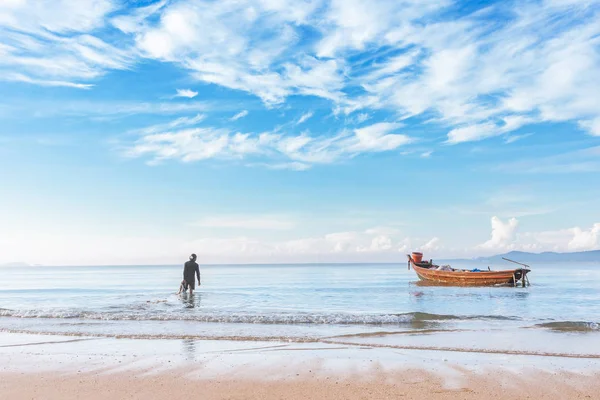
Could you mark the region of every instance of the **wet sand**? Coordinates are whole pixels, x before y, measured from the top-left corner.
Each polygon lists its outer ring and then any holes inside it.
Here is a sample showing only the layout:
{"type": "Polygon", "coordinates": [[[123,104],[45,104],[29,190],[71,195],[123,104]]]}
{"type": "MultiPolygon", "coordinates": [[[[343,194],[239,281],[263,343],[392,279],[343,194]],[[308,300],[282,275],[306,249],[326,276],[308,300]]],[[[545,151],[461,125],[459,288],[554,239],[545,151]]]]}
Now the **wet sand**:
{"type": "Polygon", "coordinates": [[[49,335],[0,334],[0,399],[9,399],[174,399],[382,399],[386,398],[425,399],[596,399],[600,390],[600,364],[597,359],[583,358],[428,350],[412,350],[353,345],[316,343],[289,343],[277,341],[254,342],[211,340],[151,340],[61,337],[49,335]]]}

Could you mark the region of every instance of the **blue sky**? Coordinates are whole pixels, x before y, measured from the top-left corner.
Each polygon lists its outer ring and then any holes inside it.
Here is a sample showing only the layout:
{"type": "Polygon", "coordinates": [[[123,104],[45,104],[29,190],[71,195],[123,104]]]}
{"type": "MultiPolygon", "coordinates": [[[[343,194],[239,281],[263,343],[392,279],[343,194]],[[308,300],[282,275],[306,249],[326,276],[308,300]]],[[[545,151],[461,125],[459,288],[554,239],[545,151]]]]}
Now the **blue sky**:
{"type": "Polygon", "coordinates": [[[600,249],[600,3],[593,1],[530,1],[520,2],[261,0],[211,1],[9,0],[0,2],[0,263],[19,261],[44,264],[175,263],[196,251],[203,262],[294,262],[403,261],[403,253],[418,249],[433,257],[469,257],[513,250],[568,251],[600,249]]]}

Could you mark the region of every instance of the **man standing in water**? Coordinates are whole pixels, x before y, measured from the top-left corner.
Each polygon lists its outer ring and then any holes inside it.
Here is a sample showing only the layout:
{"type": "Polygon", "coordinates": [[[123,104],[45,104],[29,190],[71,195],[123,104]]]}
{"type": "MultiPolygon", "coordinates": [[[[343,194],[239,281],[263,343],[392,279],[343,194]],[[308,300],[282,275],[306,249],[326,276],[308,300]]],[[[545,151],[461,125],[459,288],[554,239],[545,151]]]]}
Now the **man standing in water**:
{"type": "Polygon", "coordinates": [[[190,295],[193,295],[193,291],[195,290],[195,274],[197,277],[199,287],[201,285],[201,281],[200,277],[199,266],[196,262],[196,254],[192,254],[189,261],[184,264],[183,279],[187,284],[190,291],[190,295]]]}

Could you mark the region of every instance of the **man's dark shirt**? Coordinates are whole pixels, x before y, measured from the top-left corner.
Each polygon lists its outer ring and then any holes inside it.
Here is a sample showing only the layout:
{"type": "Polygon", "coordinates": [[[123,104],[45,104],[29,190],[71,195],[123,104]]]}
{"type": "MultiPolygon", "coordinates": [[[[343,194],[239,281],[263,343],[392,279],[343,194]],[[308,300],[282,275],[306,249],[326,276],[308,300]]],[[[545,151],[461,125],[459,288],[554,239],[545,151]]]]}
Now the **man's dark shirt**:
{"type": "Polygon", "coordinates": [[[191,260],[186,262],[184,266],[183,277],[185,281],[189,283],[193,283],[194,281],[194,276],[195,274],[200,282],[200,277],[199,266],[195,261],[191,261],[191,260]]]}

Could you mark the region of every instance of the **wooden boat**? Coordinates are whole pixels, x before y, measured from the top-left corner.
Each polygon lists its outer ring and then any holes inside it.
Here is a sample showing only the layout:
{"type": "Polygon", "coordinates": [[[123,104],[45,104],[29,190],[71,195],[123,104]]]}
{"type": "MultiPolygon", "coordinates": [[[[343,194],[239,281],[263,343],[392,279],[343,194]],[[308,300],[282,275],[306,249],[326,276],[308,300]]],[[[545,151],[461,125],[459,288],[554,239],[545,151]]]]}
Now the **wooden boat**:
{"type": "MultiPolygon", "coordinates": [[[[408,268],[413,268],[420,280],[439,284],[465,286],[484,286],[505,285],[516,286],[520,282],[523,287],[530,284],[527,275],[531,270],[528,268],[521,268],[506,270],[494,271],[490,270],[486,271],[453,269],[449,266],[440,267],[431,261],[425,261],[419,260],[419,253],[414,253],[416,260],[408,254],[408,268]]],[[[527,265],[519,263],[518,264],[528,267],[527,265]]],[[[506,261],[516,262],[508,259],[506,261]]]]}

